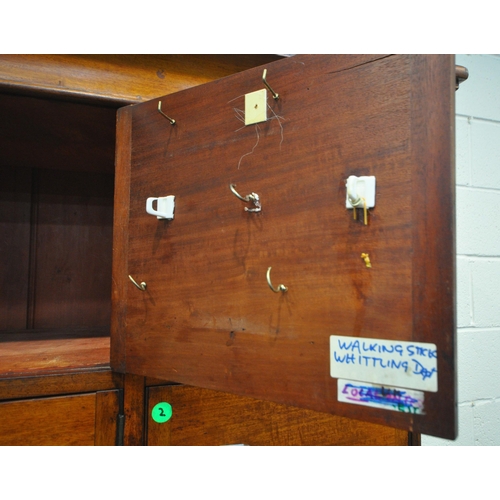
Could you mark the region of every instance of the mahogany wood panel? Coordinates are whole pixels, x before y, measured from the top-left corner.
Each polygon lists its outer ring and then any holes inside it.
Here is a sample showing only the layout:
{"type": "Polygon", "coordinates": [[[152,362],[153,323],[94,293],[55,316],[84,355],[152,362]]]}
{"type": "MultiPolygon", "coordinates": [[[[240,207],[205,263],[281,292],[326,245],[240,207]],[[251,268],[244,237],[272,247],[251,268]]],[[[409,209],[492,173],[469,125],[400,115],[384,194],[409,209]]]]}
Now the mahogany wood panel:
{"type": "Polygon", "coordinates": [[[268,97],[269,121],[246,128],[241,122],[244,94],[263,88],[260,68],[162,98],[164,109],[177,121],[174,127],[157,112],[157,100],[119,110],[118,161],[125,185],[116,190],[121,266],[114,271],[114,306],[122,319],[113,326],[113,344],[117,339],[117,351],[111,363],[117,370],[265,399],[450,438],[455,437],[454,339],[453,128],[455,67],[452,56],[304,56],[298,56],[268,65],[268,81],[280,96],[278,102],[268,97]],[[439,393],[426,393],[426,415],[412,415],[337,402],[337,380],[330,377],[329,338],[332,334],[368,338],[436,343],[439,354],[439,393]],[[368,227],[345,209],[345,180],[350,175],[377,175],[377,206],[370,211],[368,227]],[[175,220],[162,222],[144,212],[147,197],[176,195],[175,220]],[[262,213],[245,213],[242,202],[229,191],[229,183],[235,183],[242,195],[255,191],[262,198],[262,213]],[[264,277],[269,266],[273,266],[272,281],[289,287],[287,294],[272,294],[264,277]],[[125,211],[129,209],[128,266],[123,265],[125,211]],[[148,285],[144,293],[128,282],[128,274],[148,285]],[[367,270],[359,254],[369,252],[373,267],[367,270]]]}
{"type": "Polygon", "coordinates": [[[143,101],[198,85],[263,64],[280,59],[278,55],[124,55],[43,55],[39,54],[23,55],[8,54],[0,56],[0,86],[6,90],[16,92],[47,93],[61,97],[88,99],[98,98],[111,104],[143,101]]]}
{"type": "Polygon", "coordinates": [[[131,116],[126,109],[117,115],[117,137],[115,187],[115,197],[113,229],[112,289],[112,301],[111,332],[113,339],[110,356],[112,365],[118,371],[123,373],[125,369],[125,336],[121,334],[126,328],[127,302],[125,298],[128,290],[126,282],[122,279],[124,270],[128,267],[127,263],[128,255],[128,234],[130,195],[131,130],[131,116]]]}
{"type": "Polygon", "coordinates": [[[124,440],[124,445],[133,446],[140,446],[144,445],[144,429],[145,391],[145,381],[144,377],[138,376],[131,374],[126,374],[124,380],[124,413],[125,417],[124,440]]]}
{"type": "Polygon", "coordinates": [[[116,444],[117,427],[117,418],[119,409],[118,398],[118,390],[110,390],[90,394],[78,395],[72,395],[63,397],[7,402],[0,403],[0,445],[87,445],[112,446],[116,444]]]}
{"type": "Polygon", "coordinates": [[[0,121],[1,174],[2,178],[0,218],[2,222],[2,251],[6,265],[1,269],[2,292],[5,296],[1,303],[7,310],[0,317],[0,329],[6,331],[13,330],[83,326],[110,326],[110,293],[112,218],[113,209],[115,110],[106,107],[22,96],[0,95],[0,112],[5,119],[0,121]]]}
{"type": "Polygon", "coordinates": [[[416,419],[415,431],[424,434],[431,434],[454,440],[458,433],[457,422],[456,329],[456,306],[455,175],[455,72],[454,57],[416,57],[412,63],[414,73],[428,76],[412,83],[411,115],[412,119],[412,203],[411,207],[413,224],[412,239],[413,328],[414,336],[421,341],[435,343],[438,351],[438,393],[426,398],[426,407],[429,417],[416,419]],[[445,92],[451,84],[454,92],[445,92]]]}
{"type": "Polygon", "coordinates": [[[211,446],[241,444],[257,446],[284,446],[291,445],[348,446],[352,445],[367,446],[406,446],[408,442],[408,435],[405,431],[304,409],[204,389],[185,386],[161,386],[149,388],[148,409],[148,424],[147,443],[151,446],[211,446]],[[172,406],[172,417],[168,422],[161,424],[154,422],[151,416],[152,409],[158,402],[169,402],[172,406]]]}
{"type": "Polygon", "coordinates": [[[66,394],[73,394],[108,390],[123,387],[122,375],[114,373],[109,368],[94,368],[90,370],[68,371],[68,373],[56,374],[49,374],[37,373],[27,376],[4,376],[0,377],[0,400],[24,399],[43,396],[50,396],[66,394]]]}
{"type": "Polygon", "coordinates": [[[0,377],[4,378],[39,375],[64,372],[69,373],[81,370],[90,370],[109,367],[110,337],[45,339],[35,340],[31,338],[27,340],[9,340],[10,336],[5,335],[0,343],[0,377]]]}
{"type": "Polygon", "coordinates": [[[0,330],[22,330],[27,328],[88,327],[103,326],[110,327],[113,199],[113,174],[86,173],[51,170],[9,169],[0,168],[2,182],[0,220],[1,242],[4,264],[0,271],[1,285],[1,301],[0,330]]]}
{"type": "Polygon", "coordinates": [[[13,168],[45,168],[114,173],[115,118],[115,109],[88,103],[77,103],[45,98],[3,94],[0,93],[0,149],[0,165],[13,168]]]}
{"type": "Polygon", "coordinates": [[[33,328],[89,327],[106,326],[110,324],[110,314],[113,202],[113,175],[109,174],[40,170],[37,219],[36,248],[36,272],[34,284],[35,303],[33,328]]]}
{"type": "Polygon", "coordinates": [[[84,446],[95,445],[96,394],[81,395],[0,403],[0,446],[14,446],[79,445],[84,446]]]}
{"type": "Polygon", "coordinates": [[[17,170],[0,168],[0,253],[2,261],[0,268],[0,330],[19,329],[26,328],[28,313],[28,296],[30,244],[31,188],[32,172],[28,169],[21,169],[17,170]]]}
{"type": "Polygon", "coordinates": [[[118,389],[113,391],[101,391],[96,393],[96,405],[95,428],[95,446],[112,446],[116,445],[117,433],[117,419],[119,411],[119,393],[118,389]]]}

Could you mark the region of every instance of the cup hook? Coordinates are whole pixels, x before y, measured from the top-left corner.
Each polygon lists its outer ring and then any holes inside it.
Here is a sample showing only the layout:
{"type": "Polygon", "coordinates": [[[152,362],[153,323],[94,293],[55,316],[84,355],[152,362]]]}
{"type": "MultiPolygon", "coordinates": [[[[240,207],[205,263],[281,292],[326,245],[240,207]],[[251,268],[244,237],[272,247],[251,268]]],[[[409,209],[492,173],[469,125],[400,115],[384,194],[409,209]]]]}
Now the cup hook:
{"type": "Polygon", "coordinates": [[[171,125],[175,125],[176,121],[168,116],[162,111],[161,106],[161,101],[159,101],[158,104],[158,112],[161,114],[170,121],[171,125]]]}
{"type": "Polygon", "coordinates": [[[262,77],[263,82],[268,89],[272,94],[274,99],[277,100],[279,99],[279,94],[278,94],[271,88],[266,79],[267,71],[267,69],[264,69],[262,77]]]}
{"type": "Polygon", "coordinates": [[[142,291],[145,291],[147,286],[148,285],[144,282],[142,282],[139,284],[137,283],[131,275],[128,275],[129,278],[136,287],[142,291]]]}
{"type": "Polygon", "coordinates": [[[267,282],[272,291],[276,293],[283,292],[287,292],[288,288],[284,285],[283,284],[279,284],[277,288],[274,288],[271,282],[270,275],[270,274],[272,267],[269,267],[267,271],[267,276],[266,274],[267,280],[267,282]]]}

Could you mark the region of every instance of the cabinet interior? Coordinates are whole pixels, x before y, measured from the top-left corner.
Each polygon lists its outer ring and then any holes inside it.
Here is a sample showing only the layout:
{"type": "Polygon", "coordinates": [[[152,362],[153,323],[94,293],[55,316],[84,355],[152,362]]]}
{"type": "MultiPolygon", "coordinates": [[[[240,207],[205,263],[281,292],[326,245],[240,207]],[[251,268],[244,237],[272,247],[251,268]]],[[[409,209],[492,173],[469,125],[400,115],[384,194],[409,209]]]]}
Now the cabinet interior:
{"type": "Polygon", "coordinates": [[[111,279],[116,122],[116,110],[128,104],[145,101],[217,79],[282,57],[274,55],[213,55],[201,56],[169,55],[2,55],[0,69],[0,248],[3,263],[0,270],[0,378],[61,372],[104,367],[109,370],[110,357],[111,279]]]}
{"type": "Polygon", "coordinates": [[[109,336],[111,307],[111,277],[114,176],[115,124],[116,109],[110,106],[35,96],[0,94],[0,251],[3,263],[0,269],[0,339],[7,340],[109,336]]]}

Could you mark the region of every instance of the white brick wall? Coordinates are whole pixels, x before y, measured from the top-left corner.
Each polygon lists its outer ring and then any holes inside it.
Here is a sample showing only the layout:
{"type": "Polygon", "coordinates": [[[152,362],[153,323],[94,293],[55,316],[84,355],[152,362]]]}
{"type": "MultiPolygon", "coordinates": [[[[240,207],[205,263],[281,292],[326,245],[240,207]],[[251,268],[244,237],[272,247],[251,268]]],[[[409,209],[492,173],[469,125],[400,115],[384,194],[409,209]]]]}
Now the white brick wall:
{"type": "Polygon", "coordinates": [[[469,79],[461,85],[456,94],[456,160],[457,204],[457,312],[459,435],[455,442],[422,435],[422,445],[500,445],[500,57],[496,55],[457,55],[456,63],[469,69],[469,79]]]}

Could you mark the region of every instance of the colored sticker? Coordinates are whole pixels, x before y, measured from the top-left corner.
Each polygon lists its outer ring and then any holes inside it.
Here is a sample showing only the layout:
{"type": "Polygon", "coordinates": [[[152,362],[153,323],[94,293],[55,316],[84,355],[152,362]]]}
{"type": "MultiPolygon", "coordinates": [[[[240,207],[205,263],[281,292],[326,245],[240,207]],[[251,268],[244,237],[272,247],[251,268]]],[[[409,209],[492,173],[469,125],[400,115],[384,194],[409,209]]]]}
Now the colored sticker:
{"type": "Polygon", "coordinates": [[[381,385],[338,379],[338,401],[348,403],[389,410],[421,415],[425,414],[424,409],[424,392],[381,385]]]}
{"type": "Polygon", "coordinates": [[[339,336],[331,335],[330,340],[330,373],[332,377],[384,385],[434,392],[438,391],[437,360],[437,348],[435,344],[378,339],[339,336]]]}
{"type": "Polygon", "coordinates": [[[166,402],[161,402],[156,404],[152,410],[151,416],[154,421],[161,424],[167,422],[171,418],[172,414],[172,408],[170,404],[166,402]]]}

